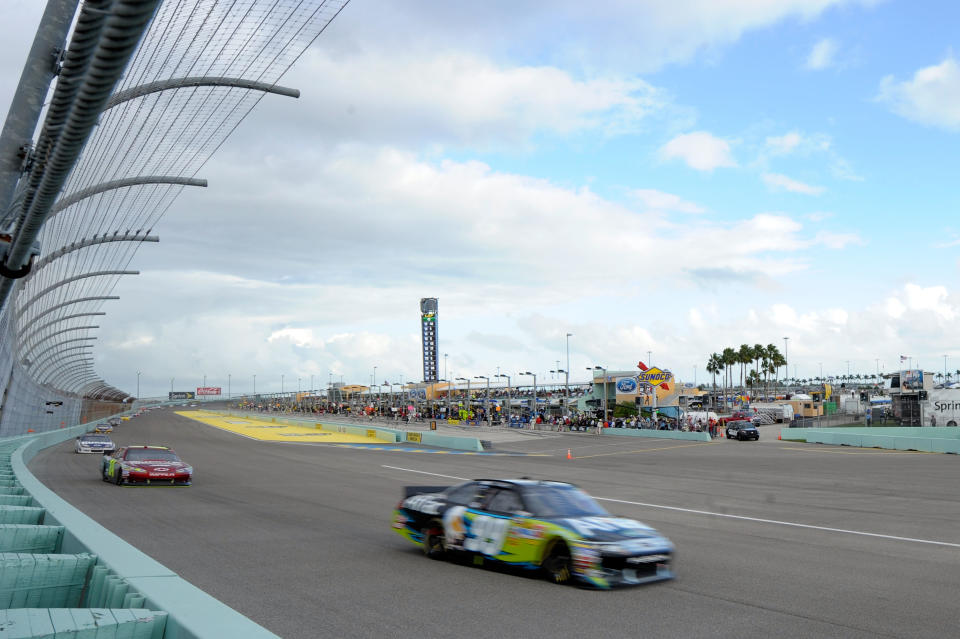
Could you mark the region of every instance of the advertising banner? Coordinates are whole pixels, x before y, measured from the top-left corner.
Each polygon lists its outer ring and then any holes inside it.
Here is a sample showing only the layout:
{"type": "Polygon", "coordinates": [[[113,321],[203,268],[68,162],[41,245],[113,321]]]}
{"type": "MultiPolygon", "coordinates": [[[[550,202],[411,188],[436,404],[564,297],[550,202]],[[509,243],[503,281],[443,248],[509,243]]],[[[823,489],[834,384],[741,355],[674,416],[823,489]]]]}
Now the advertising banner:
{"type": "Polygon", "coordinates": [[[902,390],[921,390],[923,387],[923,370],[906,370],[901,373],[901,386],[902,390]]]}
{"type": "Polygon", "coordinates": [[[195,399],[195,392],[183,391],[176,392],[172,391],[168,393],[168,400],[180,400],[195,399]]]}
{"type": "Polygon", "coordinates": [[[638,388],[638,384],[635,377],[621,377],[616,379],[616,393],[619,395],[628,395],[635,394],[638,388]]]}
{"type": "Polygon", "coordinates": [[[221,387],[198,387],[196,390],[196,394],[199,396],[208,396],[210,395],[217,396],[221,395],[221,387]]]}

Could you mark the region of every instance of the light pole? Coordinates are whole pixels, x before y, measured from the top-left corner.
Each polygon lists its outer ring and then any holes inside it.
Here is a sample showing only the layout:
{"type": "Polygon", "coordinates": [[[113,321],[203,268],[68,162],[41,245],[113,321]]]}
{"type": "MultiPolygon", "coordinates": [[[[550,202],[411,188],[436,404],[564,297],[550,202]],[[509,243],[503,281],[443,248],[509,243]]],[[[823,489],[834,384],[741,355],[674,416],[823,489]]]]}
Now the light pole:
{"type": "Polygon", "coordinates": [[[569,384],[570,359],[569,352],[569,338],[574,335],[571,333],[566,333],[566,353],[565,382],[565,392],[566,396],[565,401],[565,413],[568,418],[570,416],[569,405],[570,401],[569,384]]]}
{"type": "Polygon", "coordinates": [[[485,376],[475,376],[474,379],[481,379],[486,380],[485,410],[487,419],[487,423],[488,427],[491,426],[491,419],[490,396],[490,382],[489,377],[485,376]]]}
{"type": "MultiPolygon", "coordinates": [[[[206,387],[206,376],[204,373],[203,378],[203,380],[202,387],[206,387]]],[[[204,395],[203,401],[206,401],[207,397],[208,396],[204,395]]]]}
{"type": "Polygon", "coordinates": [[[946,384],[948,380],[947,373],[947,357],[948,357],[945,353],[944,358],[944,387],[946,387],[946,384]]]}
{"type": "Polygon", "coordinates": [[[501,378],[507,378],[507,390],[508,394],[507,409],[505,419],[509,422],[511,408],[512,404],[511,393],[511,378],[509,375],[497,373],[494,377],[501,378]]]}
{"type": "Polygon", "coordinates": [[[228,402],[231,398],[231,374],[228,373],[228,402]]]}
{"type": "Polygon", "coordinates": [[[140,380],[141,372],[137,370],[137,400],[139,400],[140,390],[140,380]]]}
{"type": "Polygon", "coordinates": [[[648,350],[648,365],[649,367],[653,367],[652,360],[652,351],[648,350]]]}
{"type": "Polygon", "coordinates": [[[561,369],[557,368],[559,369],[549,371],[552,373],[561,374],[565,374],[565,402],[564,407],[565,413],[568,412],[569,394],[569,385],[568,387],[569,374],[568,370],[561,369]]]}
{"type": "Polygon", "coordinates": [[[528,371],[522,373],[518,373],[518,375],[533,376],[533,395],[531,413],[531,428],[533,428],[535,424],[536,415],[537,411],[537,393],[536,374],[528,371]]]}
{"type": "Polygon", "coordinates": [[[467,417],[469,417],[470,409],[470,379],[463,377],[457,377],[456,380],[459,381],[467,381],[466,407],[466,411],[467,417]]]}
{"type": "Polygon", "coordinates": [[[447,362],[448,354],[444,352],[443,358],[444,356],[444,378],[446,379],[450,379],[447,374],[447,362]]]}
{"type": "Polygon", "coordinates": [[[171,386],[170,390],[171,394],[173,391],[175,378],[172,377],[170,382],[171,386]]]}
{"type": "Polygon", "coordinates": [[[376,371],[377,367],[376,364],[373,368],[372,381],[371,386],[375,386],[376,384],[376,371]]]}
{"type": "Polygon", "coordinates": [[[284,393],[284,381],[285,375],[283,374],[281,374],[281,397],[284,393]]]}
{"type": "MultiPolygon", "coordinates": [[[[586,370],[598,370],[602,371],[603,375],[603,422],[607,422],[607,369],[601,366],[595,366],[591,368],[589,366],[586,370]]],[[[650,361],[649,358],[649,350],[648,353],[648,361],[650,361]]]]}

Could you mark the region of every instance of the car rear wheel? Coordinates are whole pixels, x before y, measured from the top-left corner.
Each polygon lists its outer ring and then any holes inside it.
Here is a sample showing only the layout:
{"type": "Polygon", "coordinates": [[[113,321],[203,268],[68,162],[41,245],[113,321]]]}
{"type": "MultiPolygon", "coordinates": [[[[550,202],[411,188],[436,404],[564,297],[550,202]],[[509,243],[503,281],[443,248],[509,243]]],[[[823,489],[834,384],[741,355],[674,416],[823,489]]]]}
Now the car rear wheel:
{"type": "Polygon", "coordinates": [[[426,557],[433,559],[442,559],[446,553],[446,546],[443,528],[438,522],[432,522],[430,526],[423,529],[423,551],[426,557]]]}
{"type": "Polygon", "coordinates": [[[558,584],[568,584],[572,579],[572,566],[570,552],[566,544],[562,541],[554,544],[546,558],[542,562],[541,567],[551,581],[558,584]]]}
{"type": "Polygon", "coordinates": [[[121,486],[123,482],[122,477],[122,472],[120,468],[116,468],[116,476],[114,480],[117,486],[121,486]]]}

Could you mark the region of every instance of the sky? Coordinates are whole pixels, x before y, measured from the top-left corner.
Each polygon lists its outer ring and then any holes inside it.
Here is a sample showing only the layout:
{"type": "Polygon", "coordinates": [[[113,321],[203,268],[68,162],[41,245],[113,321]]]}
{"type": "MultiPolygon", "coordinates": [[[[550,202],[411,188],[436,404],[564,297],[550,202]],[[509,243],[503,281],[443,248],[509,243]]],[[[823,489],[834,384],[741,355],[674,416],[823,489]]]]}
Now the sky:
{"type": "MultiPolygon", "coordinates": [[[[848,0],[638,0],[466,3],[353,0],[280,82],[302,91],[299,99],[268,95],[200,173],[210,187],[185,191],[154,229],[161,243],[144,245],[130,266],[142,274],[122,279],[106,309],[94,354],[98,374],[127,393],[149,396],[207,385],[242,393],[265,392],[325,387],[330,380],[361,384],[422,380],[418,300],[437,296],[441,377],[470,377],[535,372],[540,385],[561,380],[552,370],[569,367],[572,382],[589,379],[588,366],[630,371],[641,361],[672,370],[681,381],[704,383],[709,354],[746,343],[786,345],[791,378],[900,369],[900,356],[929,371],[960,370],[959,232],[956,154],[960,131],[960,3],[946,1],[848,0]]],[[[9,103],[43,5],[33,0],[5,0],[0,13],[0,105],[9,103]]]]}

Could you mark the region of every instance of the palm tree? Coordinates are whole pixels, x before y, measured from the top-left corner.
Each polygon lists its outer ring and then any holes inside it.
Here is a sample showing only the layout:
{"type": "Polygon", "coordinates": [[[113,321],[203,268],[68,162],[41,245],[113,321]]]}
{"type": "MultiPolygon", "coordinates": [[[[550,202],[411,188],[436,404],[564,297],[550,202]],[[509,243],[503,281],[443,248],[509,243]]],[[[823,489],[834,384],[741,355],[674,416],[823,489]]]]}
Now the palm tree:
{"type": "Polygon", "coordinates": [[[754,370],[759,374],[760,370],[760,361],[764,347],[760,344],[755,344],[752,349],[754,366],[754,370]]]}
{"type": "MultiPolygon", "coordinates": [[[[737,353],[732,348],[728,347],[723,350],[721,355],[722,361],[725,367],[725,377],[730,378],[731,367],[737,363],[737,353]]],[[[726,401],[726,391],[724,391],[725,403],[726,401]]],[[[730,386],[732,386],[732,377],[730,380],[730,386]]]]}
{"type": "Polygon", "coordinates": [[[737,352],[737,363],[739,363],[741,367],[741,390],[743,387],[746,368],[747,365],[753,362],[754,356],[753,349],[747,344],[742,344],[737,352]]]}
{"type": "Polygon", "coordinates": [[[721,356],[716,353],[712,353],[708,359],[706,369],[712,376],[712,384],[714,397],[716,393],[716,386],[715,377],[723,368],[723,362],[721,356]]]}

